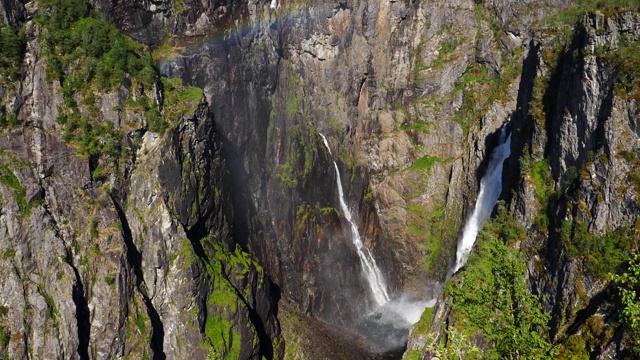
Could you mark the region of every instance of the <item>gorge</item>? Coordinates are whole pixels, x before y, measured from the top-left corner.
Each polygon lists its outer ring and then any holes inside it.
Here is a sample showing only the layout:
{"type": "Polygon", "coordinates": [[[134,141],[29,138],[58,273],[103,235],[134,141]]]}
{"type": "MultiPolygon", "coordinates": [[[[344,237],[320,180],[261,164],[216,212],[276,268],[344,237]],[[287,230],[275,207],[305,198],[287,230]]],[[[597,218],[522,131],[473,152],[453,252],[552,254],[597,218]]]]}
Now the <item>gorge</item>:
{"type": "Polygon", "coordinates": [[[15,359],[306,359],[593,358],[637,358],[640,354],[638,253],[640,202],[640,110],[640,4],[634,0],[451,0],[334,1],[264,0],[2,0],[0,7],[0,357],[15,359]]]}

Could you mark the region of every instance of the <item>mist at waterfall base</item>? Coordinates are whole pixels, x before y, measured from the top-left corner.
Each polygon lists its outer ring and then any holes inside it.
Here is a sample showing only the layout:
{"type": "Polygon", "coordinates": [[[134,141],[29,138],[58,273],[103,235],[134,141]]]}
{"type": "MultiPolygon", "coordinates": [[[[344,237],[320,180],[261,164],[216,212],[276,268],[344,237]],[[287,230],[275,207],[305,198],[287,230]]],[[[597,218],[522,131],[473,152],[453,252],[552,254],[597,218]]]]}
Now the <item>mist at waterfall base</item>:
{"type": "MultiPolygon", "coordinates": [[[[341,213],[350,225],[351,240],[360,261],[361,269],[375,303],[375,308],[357,321],[354,327],[369,343],[373,352],[386,355],[390,358],[400,358],[405,349],[410,327],[420,320],[421,315],[427,306],[435,305],[435,299],[429,301],[410,299],[403,296],[391,299],[388,293],[386,283],[372,253],[363,243],[358,228],[346,203],[339,169],[335,160],[333,164],[336,172],[336,184],[338,189],[341,213]]],[[[332,155],[331,149],[325,136],[320,133],[327,151],[332,155]]]]}
{"type": "Polygon", "coordinates": [[[510,156],[511,148],[511,134],[507,134],[508,121],[502,127],[498,144],[492,153],[488,164],[486,173],[481,180],[480,188],[473,213],[465,225],[462,237],[458,244],[456,255],[456,261],[454,273],[460,269],[466,262],[467,258],[475,243],[479,231],[484,221],[487,220],[496,204],[502,190],[502,173],[504,161],[510,156]]]}
{"type": "Polygon", "coordinates": [[[405,350],[410,327],[419,321],[422,314],[427,307],[434,307],[436,299],[426,301],[413,299],[403,296],[390,300],[390,301],[378,307],[358,321],[355,326],[356,330],[364,337],[370,345],[373,352],[385,355],[390,359],[400,358],[405,350]]]}

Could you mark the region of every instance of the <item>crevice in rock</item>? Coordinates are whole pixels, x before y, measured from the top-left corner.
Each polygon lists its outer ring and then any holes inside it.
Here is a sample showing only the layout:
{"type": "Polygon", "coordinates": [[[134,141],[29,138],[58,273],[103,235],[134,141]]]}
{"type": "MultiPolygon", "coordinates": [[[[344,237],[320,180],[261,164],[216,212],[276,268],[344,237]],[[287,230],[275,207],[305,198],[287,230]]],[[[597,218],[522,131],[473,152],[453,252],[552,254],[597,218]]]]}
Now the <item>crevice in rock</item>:
{"type": "MultiPolygon", "coordinates": [[[[269,360],[272,360],[274,355],[274,350],[271,342],[271,338],[267,332],[264,323],[256,310],[250,306],[240,290],[236,288],[229,278],[227,274],[223,272],[224,277],[234,290],[236,294],[248,311],[249,321],[253,324],[259,339],[259,351],[261,356],[269,360]]],[[[270,281],[267,278],[266,281],[270,281]]]]}
{"type": "Polygon", "coordinates": [[[585,323],[588,318],[595,314],[604,302],[615,297],[613,291],[613,287],[611,284],[603,290],[592,297],[586,307],[578,311],[576,314],[574,322],[569,326],[566,332],[567,337],[571,335],[576,334],[585,323]]]}
{"type": "MultiPolygon", "coordinates": [[[[270,336],[267,331],[265,325],[267,319],[263,319],[255,309],[249,305],[249,302],[245,298],[242,291],[236,288],[223,268],[222,275],[231,286],[238,297],[248,312],[249,320],[253,325],[259,340],[259,351],[261,356],[269,360],[273,359],[274,355],[274,351],[270,336]]],[[[195,254],[206,263],[210,261],[205,251],[202,241],[209,232],[205,225],[211,211],[209,211],[190,229],[183,227],[186,234],[192,245],[195,254]]],[[[270,299],[273,305],[272,293],[270,290],[270,299]]],[[[270,282],[270,279],[266,278],[265,280],[270,282]]],[[[279,299],[279,290],[278,297],[279,299]]]]}
{"type": "Polygon", "coordinates": [[[133,241],[131,230],[124,212],[122,208],[114,197],[110,196],[117,213],[122,226],[122,233],[127,249],[127,260],[130,266],[132,266],[134,272],[137,290],[142,296],[152,327],[151,342],[150,346],[153,351],[153,360],[165,360],[166,356],[163,350],[164,336],[164,327],[161,319],[151,300],[148,296],[142,273],[141,259],[141,255],[133,241]]]}
{"type": "MultiPolygon", "coordinates": [[[[71,248],[66,245],[60,235],[60,230],[58,224],[45,203],[43,207],[46,213],[54,225],[54,230],[57,238],[62,241],[65,251],[66,262],[73,270],[75,278],[75,282],[72,287],[72,300],[76,307],[76,325],[78,340],[79,341],[77,349],[78,355],[80,360],[86,360],[90,359],[89,352],[89,345],[91,332],[90,311],[85,294],[83,282],[79,272],[73,261],[73,254],[71,248]]],[[[42,197],[45,198],[45,188],[41,187],[43,192],[42,197]]]]}
{"type": "Polygon", "coordinates": [[[89,360],[89,346],[91,325],[90,322],[90,312],[87,300],[85,296],[83,284],[77,268],[69,263],[74,272],[76,281],[72,288],[72,295],[73,301],[76,306],[76,318],[79,344],[77,350],[81,360],[89,360]]]}

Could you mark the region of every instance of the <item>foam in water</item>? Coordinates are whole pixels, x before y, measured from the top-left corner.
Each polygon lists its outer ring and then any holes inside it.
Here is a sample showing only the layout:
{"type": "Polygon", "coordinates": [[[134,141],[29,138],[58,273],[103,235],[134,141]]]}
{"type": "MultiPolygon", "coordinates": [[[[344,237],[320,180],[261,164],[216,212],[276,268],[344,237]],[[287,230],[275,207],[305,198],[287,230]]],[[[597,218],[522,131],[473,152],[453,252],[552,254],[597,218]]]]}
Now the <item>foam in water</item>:
{"type": "MultiPolygon", "coordinates": [[[[341,210],[344,216],[350,224],[352,241],[356,249],[361,265],[377,306],[381,306],[389,301],[389,296],[387,292],[386,284],[381,272],[377,266],[376,262],[368,248],[362,242],[358,229],[346,204],[339,170],[336,162],[334,161],[334,167],[336,171],[340,203],[341,210]]],[[[320,134],[329,153],[332,154],[330,147],[326,138],[323,134],[320,134]]]]}
{"type": "Polygon", "coordinates": [[[465,225],[462,238],[458,244],[456,256],[456,264],[454,272],[460,269],[466,262],[468,256],[475,243],[478,233],[482,224],[490,215],[500,195],[502,188],[502,175],[503,163],[510,155],[511,134],[507,135],[506,131],[508,122],[502,127],[498,146],[493,151],[487,169],[486,173],[481,180],[480,189],[473,213],[465,225]]]}

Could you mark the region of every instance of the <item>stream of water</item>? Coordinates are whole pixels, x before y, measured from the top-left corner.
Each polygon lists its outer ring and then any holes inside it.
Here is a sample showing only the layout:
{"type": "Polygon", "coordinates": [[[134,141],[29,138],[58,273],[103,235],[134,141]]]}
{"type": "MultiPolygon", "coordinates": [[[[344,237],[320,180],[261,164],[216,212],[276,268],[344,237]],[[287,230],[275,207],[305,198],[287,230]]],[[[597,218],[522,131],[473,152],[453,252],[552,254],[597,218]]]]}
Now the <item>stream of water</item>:
{"type": "MultiPolygon", "coordinates": [[[[376,263],[376,262],[368,248],[363,244],[356,224],[353,219],[350,211],[345,201],[343,189],[339,169],[336,162],[333,162],[336,172],[337,182],[339,194],[340,206],[343,215],[350,224],[352,241],[355,247],[364,273],[376,304],[380,306],[390,301],[386,284],[381,272],[376,263]]],[[[329,153],[332,154],[327,140],[323,134],[320,134],[329,153]]]]}
{"type": "Polygon", "coordinates": [[[459,242],[457,247],[455,272],[461,268],[466,262],[468,256],[474,245],[479,231],[484,221],[490,216],[492,211],[496,204],[502,189],[502,173],[504,160],[510,156],[511,134],[507,135],[507,123],[502,126],[498,145],[493,151],[487,167],[487,171],[481,180],[480,188],[473,213],[465,225],[462,238],[459,242]]]}

